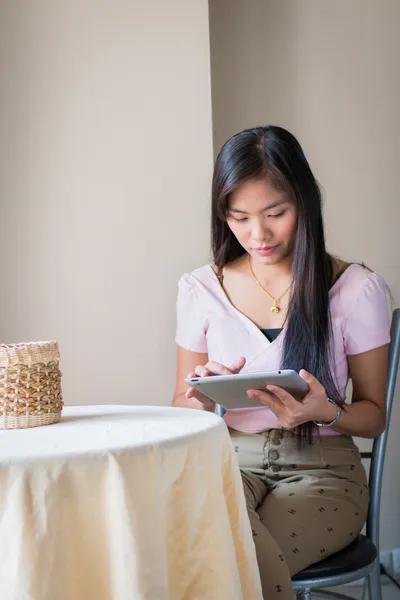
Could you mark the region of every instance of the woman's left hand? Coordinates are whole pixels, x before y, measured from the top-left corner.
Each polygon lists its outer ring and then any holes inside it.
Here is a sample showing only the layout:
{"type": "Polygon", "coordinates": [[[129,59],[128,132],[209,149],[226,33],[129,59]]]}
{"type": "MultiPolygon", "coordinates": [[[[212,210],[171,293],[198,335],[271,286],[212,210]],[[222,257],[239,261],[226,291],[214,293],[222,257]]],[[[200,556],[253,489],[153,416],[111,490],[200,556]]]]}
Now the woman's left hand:
{"type": "Polygon", "coordinates": [[[305,370],[301,370],[300,375],[309,385],[309,391],[302,401],[298,401],[289,393],[277,386],[269,385],[267,387],[268,392],[252,389],[247,392],[248,397],[257,400],[271,409],[278,419],[284,429],[292,429],[298,426],[311,421],[326,422],[331,422],[335,417],[337,413],[337,408],[328,401],[325,390],[321,383],[312,375],[305,370]]]}

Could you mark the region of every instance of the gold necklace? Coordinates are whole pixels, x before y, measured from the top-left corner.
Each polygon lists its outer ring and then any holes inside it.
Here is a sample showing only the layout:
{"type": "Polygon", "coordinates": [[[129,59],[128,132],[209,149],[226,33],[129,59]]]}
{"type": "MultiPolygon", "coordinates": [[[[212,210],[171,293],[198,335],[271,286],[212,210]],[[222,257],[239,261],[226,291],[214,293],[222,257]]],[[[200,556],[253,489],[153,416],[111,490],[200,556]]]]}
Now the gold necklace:
{"type": "Polygon", "coordinates": [[[271,308],[271,312],[275,313],[273,314],[278,314],[281,310],[280,306],[279,305],[281,300],[291,287],[291,283],[287,288],[279,297],[275,297],[271,294],[265,288],[260,282],[257,278],[253,270],[251,262],[251,257],[249,254],[249,265],[251,273],[253,277],[262,290],[274,301],[274,305],[271,308]]]}

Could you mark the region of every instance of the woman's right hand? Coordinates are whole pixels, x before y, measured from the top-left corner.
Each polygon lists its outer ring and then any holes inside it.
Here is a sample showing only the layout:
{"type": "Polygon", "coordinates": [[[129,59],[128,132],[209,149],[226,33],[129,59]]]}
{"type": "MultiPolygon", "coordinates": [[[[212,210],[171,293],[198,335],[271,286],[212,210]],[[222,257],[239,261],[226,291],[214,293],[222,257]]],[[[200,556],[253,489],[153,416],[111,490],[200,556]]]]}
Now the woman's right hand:
{"type": "MultiPolygon", "coordinates": [[[[224,366],[217,362],[209,361],[205,366],[199,365],[196,367],[194,372],[189,373],[187,376],[188,378],[236,374],[242,370],[246,362],[245,358],[241,357],[229,367],[224,366]]],[[[200,402],[204,406],[204,410],[215,412],[215,402],[193,387],[189,386],[185,394],[185,398],[194,398],[200,402]]]]}

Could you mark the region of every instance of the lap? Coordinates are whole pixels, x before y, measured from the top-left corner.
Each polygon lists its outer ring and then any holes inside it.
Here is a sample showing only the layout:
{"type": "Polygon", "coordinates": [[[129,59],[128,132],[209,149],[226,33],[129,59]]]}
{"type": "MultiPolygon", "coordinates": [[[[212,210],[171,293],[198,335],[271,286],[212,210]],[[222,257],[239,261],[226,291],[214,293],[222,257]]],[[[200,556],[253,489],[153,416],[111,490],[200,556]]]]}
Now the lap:
{"type": "Polygon", "coordinates": [[[287,562],[292,575],[309,565],[329,556],[350,544],[357,536],[362,528],[366,518],[368,506],[368,490],[365,474],[355,448],[350,439],[334,439],[315,443],[312,449],[308,448],[304,452],[293,447],[275,446],[273,456],[280,456],[273,462],[265,460],[266,453],[271,456],[271,446],[266,449],[256,465],[255,473],[249,468],[242,469],[242,477],[248,510],[256,511],[261,525],[267,529],[277,543],[287,562]],[[261,459],[271,468],[262,469],[261,459]],[[289,453],[282,450],[289,450],[290,456],[289,465],[287,459],[289,453]]]}
{"type": "Polygon", "coordinates": [[[287,561],[292,575],[313,563],[323,559],[349,545],[359,534],[366,519],[368,503],[368,492],[363,485],[353,481],[334,477],[327,473],[316,477],[311,474],[306,474],[295,483],[282,481],[268,493],[258,507],[257,512],[264,525],[275,539],[287,561]]]}

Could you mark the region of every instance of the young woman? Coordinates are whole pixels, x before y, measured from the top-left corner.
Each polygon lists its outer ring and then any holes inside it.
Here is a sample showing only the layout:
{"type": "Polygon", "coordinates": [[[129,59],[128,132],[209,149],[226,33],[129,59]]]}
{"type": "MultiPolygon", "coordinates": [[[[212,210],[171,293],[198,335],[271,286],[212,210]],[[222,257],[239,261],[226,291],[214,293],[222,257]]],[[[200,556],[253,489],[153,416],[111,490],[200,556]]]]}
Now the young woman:
{"type": "Polygon", "coordinates": [[[308,382],[310,390],[304,401],[298,402],[282,389],[271,386],[265,391],[251,390],[248,395],[260,401],[260,408],[229,410],[225,416],[241,469],[248,512],[255,542],[264,597],[268,599],[291,599],[291,575],[347,546],[358,535],[366,519],[368,503],[368,487],[360,456],[351,436],[374,438],[385,428],[385,397],[389,333],[389,323],[385,284],[381,277],[357,264],[348,264],[328,254],[325,247],[320,190],[297,140],[286,130],[273,126],[243,130],[225,143],[216,161],[213,180],[212,213],[213,266],[206,265],[181,278],[177,303],[177,323],[178,365],[174,405],[214,411],[214,403],[183,382],[187,376],[295,369],[308,382]],[[352,381],[352,403],[343,405],[350,372],[352,381]]]}

